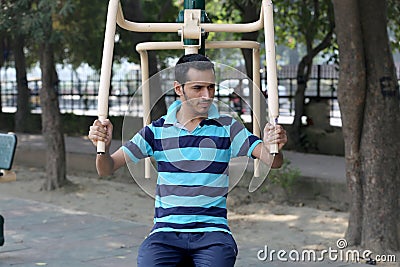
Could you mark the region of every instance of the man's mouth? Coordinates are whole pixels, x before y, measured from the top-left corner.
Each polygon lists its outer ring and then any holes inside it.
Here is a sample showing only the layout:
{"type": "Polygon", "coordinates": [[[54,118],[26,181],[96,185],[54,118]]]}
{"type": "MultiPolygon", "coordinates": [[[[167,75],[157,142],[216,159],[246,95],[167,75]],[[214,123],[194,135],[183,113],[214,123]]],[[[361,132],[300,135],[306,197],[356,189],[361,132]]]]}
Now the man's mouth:
{"type": "Polygon", "coordinates": [[[199,103],[200,105],[205,106],[209,106],[211,103],[211,101],[203,101],[199,103]]]}

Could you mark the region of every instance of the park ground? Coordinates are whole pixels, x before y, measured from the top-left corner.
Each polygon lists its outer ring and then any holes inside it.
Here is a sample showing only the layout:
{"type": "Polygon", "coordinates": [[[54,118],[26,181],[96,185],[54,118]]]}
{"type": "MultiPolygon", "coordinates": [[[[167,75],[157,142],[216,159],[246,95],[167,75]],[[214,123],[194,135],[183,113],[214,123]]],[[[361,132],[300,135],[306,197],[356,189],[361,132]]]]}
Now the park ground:
{"type": "MultiPolygon", "coordinates": [[[[231,191],[228,201],[230,226],[239,247],[246,255],[239,257],[237,266],[246,266],[245,262],[247,258],[257,259],[257,252],[267,246],[269,250],[301,250],[311,249],[319,251],[330,248],[337,249],[337,241],[343,237],[347,226],[348,213],[324,206],[322,210],[316,201],[311,204],[282,202],[271,199],[267,201],[243,201],[243,190],[235,188],[231,191]]],[[[153,208],[153,199],[141,190],[133,179],[122,179],[100,178],[93,172],[78,172],[69,174],[68,178],[73,184],[64,188],[49,192],[41,191],[40,188],[45,178],[45,173],[39,168],[16,165],[14,169],[17,174],[17,181],[9,183],[3,183],[0,187],[0,197],[32,200],[41,203],[46,203],[69,210],[80,211],[102,216],[111,219],[132,221],[148,226],[149,231],[152,224],[153,208]]],[[[378,264],[384,266],[399,266],[398,263],[384,264],[378,264]]],[[[257,194],[269,194],[265,190],[257,194]]],[[[265,266],[260,262],[260,266],[265,266]]]]}

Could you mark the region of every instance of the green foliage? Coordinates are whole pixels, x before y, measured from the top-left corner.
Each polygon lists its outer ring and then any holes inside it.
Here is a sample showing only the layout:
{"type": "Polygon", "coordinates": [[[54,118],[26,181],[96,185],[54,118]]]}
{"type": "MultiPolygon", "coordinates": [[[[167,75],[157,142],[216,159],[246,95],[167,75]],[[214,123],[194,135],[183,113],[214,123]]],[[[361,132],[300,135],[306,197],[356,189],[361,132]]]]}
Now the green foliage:
{"type": "MultiPolygon", "coordinates": [[[[183,8],[183,3],[180,7],[176,1],[169,0],[165,1],[135,0],[121,0],[121,4],[123,8],[125,19],[136,22],[159,23],[163,22],[166,23],[170,22],[175,23],[180,8],[183,8]]],[[[142,33],[130,32],[123,29],[117,28],[117,32],[119,36],[119,40],[115,45],[115,59],[119,60],[122,58],[127,58],[131,62],[139,63],[139,54],[137,53],[135,48],[138,43],[150,41],[179,41],[180,39],[177,33],[142,33]]],[[[168,58],[180,56],[184,52],[177,50],[161,50],[156,52],[158,60],[162,65],[166,62],[168,58]]]]}
{"type": "Polygon", "coordinates": [[[76,8],[76,0],[64,0],[60,1],[44,0],[6,0],[1,2],[0,17],[0,32],[5,33],[7,37],[12,39],[18,36],[23,36],[26,41],[28,62],[31,64],[38,61],[38,45],[45,42],[50,43],[55,47],[57,61],[62,61],[65,56],[64,52],[66,44],[72,33],[68,31],[70,29],[69,25],[74,21],[72,15],[76,8]]]}
{"type": "Polygon", "coordinates": [[[283,189],[289,193],[291,192],[293,186],[299,177],[300,177],[301,173],[299,169],[291,166],[291,162],[289,160],[285,159],[283,164],[281,168],[277,169],[271,169],[270,174],[269,172],[268,178],[272,184],[278,185],[283,188],[283,189]]]}
{"type": "MultiPolygon", "coordinates": [[[[213,23],[221,23],[226,24],[256,22],[259,18],[261,5],[261,1],[257,0],[209,0],[206,4],[206,10],[213,23]],[[247,15],[249,8],[257,14],[255,18],[250,19],[246,19],[245,12],[247,15]]],[[[240,49],[216,49],[214,50],[208,50],[207,54],[217,62],[222,63],[237,68],[243,68],[245,62],[240,49]]],[[[208,40],[211,41],[219,41],[240,40],[244,34],[238,33],[210,33],[208,40]]],[[[259,41],[262,42],[261,38],[259,41]]]]}
{"type": "Polygon", "coordinates": [[[19,34],[27,33],[27,29],[22,27],[21,23],[16,23],[18,19],[26,18],[27,14],[27,11],[29,7],[29,1],[25,0],[19,0],[15,1],[9,0],[1,1],[0,18],[0,31],[8,34],[12,34],[16,32],[21,33],[19,34]]]}
{"type": "Polygon", "coordinates": [[[64,36],[66,28],[65,25],[68,21],[68,11],[72,11],[74,6],[72,0],[55,1],[49,0],[40,0],[36,1],[30,1],[31,5],[29,7],[27,16],[22,22],[25,27],[29,29],[30,37],[33,40],[37,43],[48,42],[55,44],[64,41],[64,36]]]}
{"type": "MultiPolygon", "coordinates": [[[[331,1],[315,0],[280,0],[274,2],[275,15],[274,16],[275,32],[277,43],[284,45],[290,49],[295,49],[299,51],[302,56],[309,54],[312,49],[319,45],[319,44],[332,29],[332,25],[334,25],[333,8],[331,1]]],[[[330,46],[322,52],[326,55],[328,61],[331,61],[331,55],[335,55],[335,46],[330,46]]]]}
{"type": "Polygon", "coordinates": [[[286,43],[290,48],[294,48],[298,43],[305,43],[307,38],[315,36],[315,42],[322,39],[330,28],[330,19],[333,19],[333,13],[329,15],[329,10],[331,5],[330,1],[306,0],[281,0],[274,2],[275,12],[275,20],[276,34],[280,43],[286,43]]]}
{"type": "Polygon", "coordinates": [[[224,0],[220,1],[214,0],[212,5],[218,6],[220,5],[224,15],[224,19],[230,21],[235,22],[233,23],[243,22],[242,16],[241,15],[244,11],[243,7],[248,6],[254,7],[255,8],[257,13],[259,13],[261,9],[261,1],[257,0],[224,0]]]}
{"type": "Polygon", "coordinates": [[[400,1],[396,0],[388,0],[388,25],[390,32],[389,36],[392,36],[391,41],[392,48],[393,48],[399,52],[400,52],[400,26],[399,28],[400,22],[400,1]]]}
{"type": "Polygon", "coordinates": [[[96,69],[100,69],[101,62],[107,11],[108,1],[100,0],[93,0],[89,1],[81,0],[74,0],[75,7],[70,14],[70,21],[64,25],[64,26],[68,33],[66,36],[65,41],[64,58],[75,67],[77,67],[83,63],[87,63],[96,69]]]}
{"type": "MultiPolygon", "coordinates": [[[[56,58],[57,62],[67,62],[77,66],[84,62],[98,69],[100,68],[108,1],[100,0],[87,1],[83,0],[2,0],[0,4],[0,33],[11,35],[19,34],[27,36],[27,56],[35,55],[29,62],[37,62],[37,50],[36,43],[42,41],[51,41],[55,44],[56,58]],[[50,17],[52,18],[54,30],[50,38],[45,34],[43,21],[50,17]]],[[[332,1],[312,0],[274,0],[275,13],[274,18],[277,44],[298,50],[300,55],[304,54],[307,47],[306,39],[315,36],[312,42],[312,46],[319,42],[329,28],[329,20],[332,15],[328,12],[332,1]]],[[[257,0],[206,0],[206,11],[213,23],[241,23],[243,15],[243,6],[250,5],[255,7],[259,13],[261,1],[257,0]]],[[[174,22],[179,12],[183,7],[183,0],[158,1],[150,0],[140,0],[140,7],[141,21],[152,22],[174,22]]],[[[174,33],[169,34],[161,33],[154,34],[150,37],[145,34],[139,34],[146,37],[135,38],[137,35],[118,28],[118,32],[121,36],[120,41],[116,44],[115,55],[116,60],[127,56],[130,61],[138,62],[138,56],[135,50],[135,39],[140,41],[151,40],[160,41],[179,40],[178,34],[174,33]]],[[[400,50],[400,2],[396,0],[388,0],[388,24],[393,49],[400,50]]],[[[209,56],[216,59],[221,58],[231,60],[235,66],[243,63],[240,53],[233,49],[218,50],[208,52],[209,56]]],[[[209,35],[208,40],[238,40],[241,35],[229,33],[214,33],[209,35]]],[[[156,53],[162,63],[168,58],[179,56],[182,51],[160,51],[156,53]]],[[[336,60],[336,49],[334,45],[323,52],[327,54],[326,61],[336,60]]],[[[124,9],[129,7],[134,0],[121,0],[124,9]]],[[[261,33],[258,40],[262,42],[263,35],[261,33]]]]}

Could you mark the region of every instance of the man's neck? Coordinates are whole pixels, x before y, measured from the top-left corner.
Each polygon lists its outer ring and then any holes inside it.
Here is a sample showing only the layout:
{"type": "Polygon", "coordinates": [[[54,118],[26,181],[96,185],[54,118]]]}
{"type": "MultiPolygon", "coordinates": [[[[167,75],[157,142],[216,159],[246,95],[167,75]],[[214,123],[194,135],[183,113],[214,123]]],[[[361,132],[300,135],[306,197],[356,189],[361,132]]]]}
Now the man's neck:
{"type": "Polygon", "coordinates": [[[206,115],[202,116],[196,115],[186,111],[184,107],[184,105],[183,104],[179,110],[178,110],[176,115],[177,121],[187,129],[190,131],[192,131],[198,126],[201,121],[207,118],[207,116],[206,115]]]}

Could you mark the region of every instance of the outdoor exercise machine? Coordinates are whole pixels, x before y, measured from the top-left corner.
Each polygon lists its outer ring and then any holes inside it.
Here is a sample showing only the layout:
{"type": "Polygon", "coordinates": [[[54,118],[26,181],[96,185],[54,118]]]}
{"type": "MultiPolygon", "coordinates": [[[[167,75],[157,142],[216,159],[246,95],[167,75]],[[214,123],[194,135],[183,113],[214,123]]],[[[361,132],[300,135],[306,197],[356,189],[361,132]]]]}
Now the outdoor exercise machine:
{"type": "Polygon", "coordinates": [[[8,134],[0,133],[0,183],[5,182],[15,181],[16,180],[16,176],[15,172],[11,171],[13,161],[17,142],[17,138],[15,134],[11,134],[11,133],[8,134]]]}
{"type": "MultiPolygon", "coordinates": [[[[0,133],[0,183],[7,182],[16,181],[16,176],[15,172],[11,171],[13,161],[17,142],[17,137],[13,134],[6,134],[0,133]]],[[[4,245],[4,218],[0,213],[0,246],[4,245]]]]}
{"type": "MultiPolygon", "coordinates": [[[[207,21],[205,11],[205,0],[184,0],[184,9],[179,16],[181,22],[173,23],[139,23],[126,20],[119,0],[109,0],[104,42],[98,99],[98,119],[103,122],[108,116],[108,101],[115,35],[116,24],[126,30],[135,32],[176,33],[180,36],[181,41],[171,42],[149,42],[139,43],[136,48],[140,55],[141,65],[143,113],[143,126],[150,124],[150,90],[148,81],[149,77],[148,55],[146,51],[153,50],[182,49],[187,54],[200,53],[204,54],[205,49],[222,48],[236,48],[253,49],[253,104],[252,108],[253,114],[253,134],[260,136],[260,128],[259,124],[261,111],[260,104],[261,99],[259,91],[260,85],[260,43],[252,41],[205,41],[208,32],[219,32],[242,33],[258,31],[264,28],[265,34],[265,41],[267,76],[268,109],[269,121],[273,124],[277,123],[279,112],[275,50],[272,0],[263,0],[259,20],[251,23],[237,24],[214,24],[207,21]]],[[[145,164],[145,177],[150,178],[151,160],[147,158],[145,164]]],[[[105,142],[98,142],[97,149],[98,154],[105,153],[105,142]]],[[[257,160],[254,165],[254,177],[260,177],[257,160]]],[[[270,150],[271,154],[279,153],[277,145],[271,145],[270,150]]]]}

